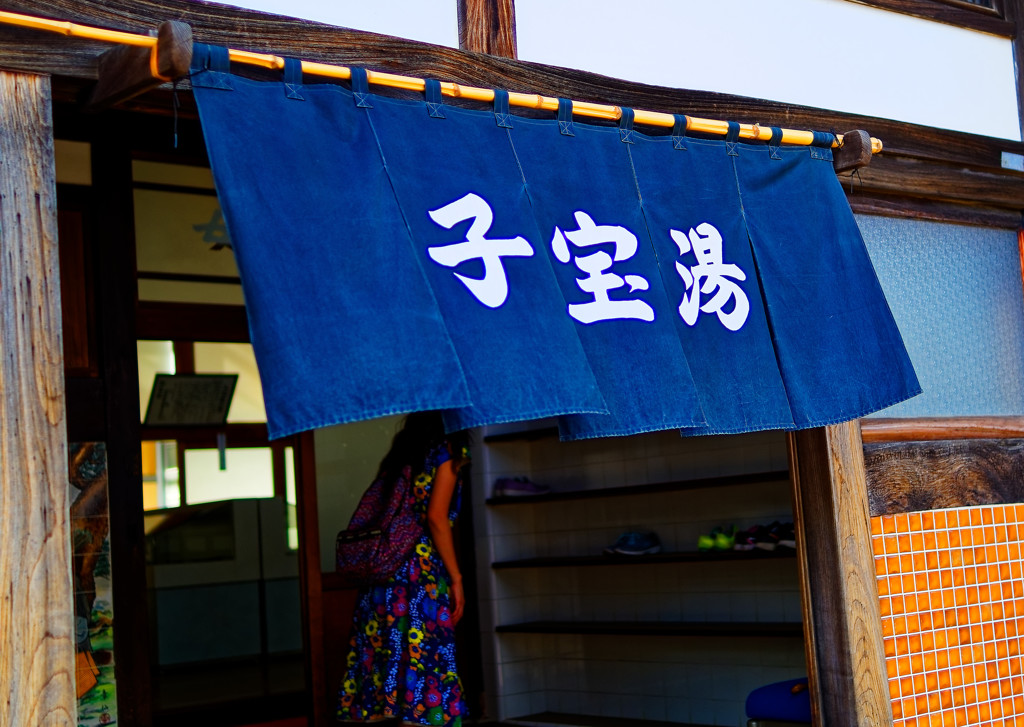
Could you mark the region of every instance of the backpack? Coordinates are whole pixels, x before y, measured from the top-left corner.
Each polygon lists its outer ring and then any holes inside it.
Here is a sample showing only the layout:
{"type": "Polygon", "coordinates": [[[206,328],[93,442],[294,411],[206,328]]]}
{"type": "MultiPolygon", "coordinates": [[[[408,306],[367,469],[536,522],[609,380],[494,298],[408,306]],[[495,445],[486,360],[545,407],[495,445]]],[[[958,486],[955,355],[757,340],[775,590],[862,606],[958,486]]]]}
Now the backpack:
{"type": "Polygon", "coordinates": [[[398,478],[389,486],[385,477],[379,477],[370,485],[361,498],[347,528],[338,533],[336,541],[336,559],[337,571],[348,586],[376,585],[388,581],[408,558],[425,530],[413,506],[412,482],[413,478],[412,467],[406,466],[398,478]]]}

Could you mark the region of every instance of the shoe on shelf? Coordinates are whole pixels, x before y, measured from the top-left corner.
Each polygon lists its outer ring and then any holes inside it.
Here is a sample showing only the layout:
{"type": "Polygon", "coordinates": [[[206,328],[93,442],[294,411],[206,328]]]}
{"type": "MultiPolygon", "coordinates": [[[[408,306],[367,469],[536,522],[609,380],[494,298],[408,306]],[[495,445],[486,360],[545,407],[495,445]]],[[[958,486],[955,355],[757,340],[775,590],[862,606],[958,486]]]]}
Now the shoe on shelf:
{"type": "Polygon", "coordinates": [[[516,477],[514,478],[500,478],[495,481],[493,491],[493,496],[498,497],[509,497],[535,495],[542,495],[550,493],[550,487],[532,482],[528,477],[516,477]]]}
{"type": "Polygon", "coordinates": [[[714,540],[714,549],[719,550],[733,550],[735,542],[735,537],[738,529],[734,526],[730,526],[727,528],[718,528],[713,532],[714,540]]]}
{"type": "Polygon", "coordinates": [[[646,555],[658,553],[663,549],[658,535],[652,531],[628,531],[619,536],[614,544],[606,548],[604,552],[609,555],[646,555]]]}
{"type": "Polygon", "coordinates": [[[736,535],[734,549],[742,551],[748,551],[757,549],[769,551],[774,551],[780,540],[779,532],[781,524],[774,521],[770,526],[756,525],[736,535]]]}
{"type": "Polygon", "coordinates": [[[736,541],[736,535],[737,531],[736,527],[731,525],[727,527],[721,526],[714,527],[710,534],[703,534],[699,536],[697,545],[698,550],[704,552],[714,550],[732,550],[736,541]]]}
{"type": "Polygon", "coordinates": [[[794,524],[790,522],[781,524],[778,530],[778,537],[777,548],[784,548],[795,549],[796,543],[794,524]]]}

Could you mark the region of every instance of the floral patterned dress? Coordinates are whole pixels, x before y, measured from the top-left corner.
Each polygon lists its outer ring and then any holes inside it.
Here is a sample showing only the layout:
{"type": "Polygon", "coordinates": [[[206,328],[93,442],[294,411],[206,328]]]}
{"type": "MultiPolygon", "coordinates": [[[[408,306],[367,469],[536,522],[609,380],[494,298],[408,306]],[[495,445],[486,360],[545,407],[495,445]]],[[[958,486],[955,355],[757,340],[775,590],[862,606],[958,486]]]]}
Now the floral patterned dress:
{"type": "MultiPolygon", "coordinates": [[[[414,480],[411,506],[424,526],[424,531],[411,556],[387,583],[361,589],[356,607],[346,673],[340,690],[337,715],[339,721],[364,723],[397,718],[406,724],[460,727],[465,710],[461,683],[456,671],[454,630],[450,601],[448,573],[432,541],[426,523],[427,507],[438,468],[451,458],[446,442],[429,453],[422,472],[414,480]]],[[[449,510],[449,522],[454,524],[458,511],[461,493],[461,482],[456,485],[449,510]]]]}

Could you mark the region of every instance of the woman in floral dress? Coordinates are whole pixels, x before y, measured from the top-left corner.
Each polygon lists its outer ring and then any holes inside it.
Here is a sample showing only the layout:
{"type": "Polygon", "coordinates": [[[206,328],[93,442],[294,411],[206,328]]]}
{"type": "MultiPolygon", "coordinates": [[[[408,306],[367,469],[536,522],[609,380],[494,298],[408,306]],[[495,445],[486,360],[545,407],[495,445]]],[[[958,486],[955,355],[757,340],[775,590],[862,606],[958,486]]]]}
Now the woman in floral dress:
{"type": "Polygon", "coordinates": [[[397,477],[408,464],[414,473],[412,495],[408,504],[418,515],[425,529],[409,558],[387,583],[362,588],[356,607],[346,673],[339,694],[338,721],[362,723],[398,719],[404,724],[460,727],[465,710],[461,683],[456,671],[454,629],[463,614],[465,599],[451,531],[458,513],[461,490],[460,470],[469,457],[465,432],[445,435],[441,415],[435,411],[410,414],[381,464],[379,475],[397,477]]]}

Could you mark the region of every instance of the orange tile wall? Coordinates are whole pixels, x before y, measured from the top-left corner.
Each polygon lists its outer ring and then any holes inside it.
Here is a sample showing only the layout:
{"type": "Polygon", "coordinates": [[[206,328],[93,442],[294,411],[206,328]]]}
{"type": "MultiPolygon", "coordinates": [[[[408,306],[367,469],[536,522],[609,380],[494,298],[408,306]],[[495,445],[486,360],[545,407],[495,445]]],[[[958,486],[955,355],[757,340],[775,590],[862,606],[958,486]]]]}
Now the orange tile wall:
{"type": "Polygon", "coordinates": [[[1024,577],[1021,560],[1024,535],[1024,505],[992,505],[872,517],[872,534],[887,671],[896,727],[935,725],[1024,725],[1024,666],[1019,638],[1024,637],[1024,577]]]}

